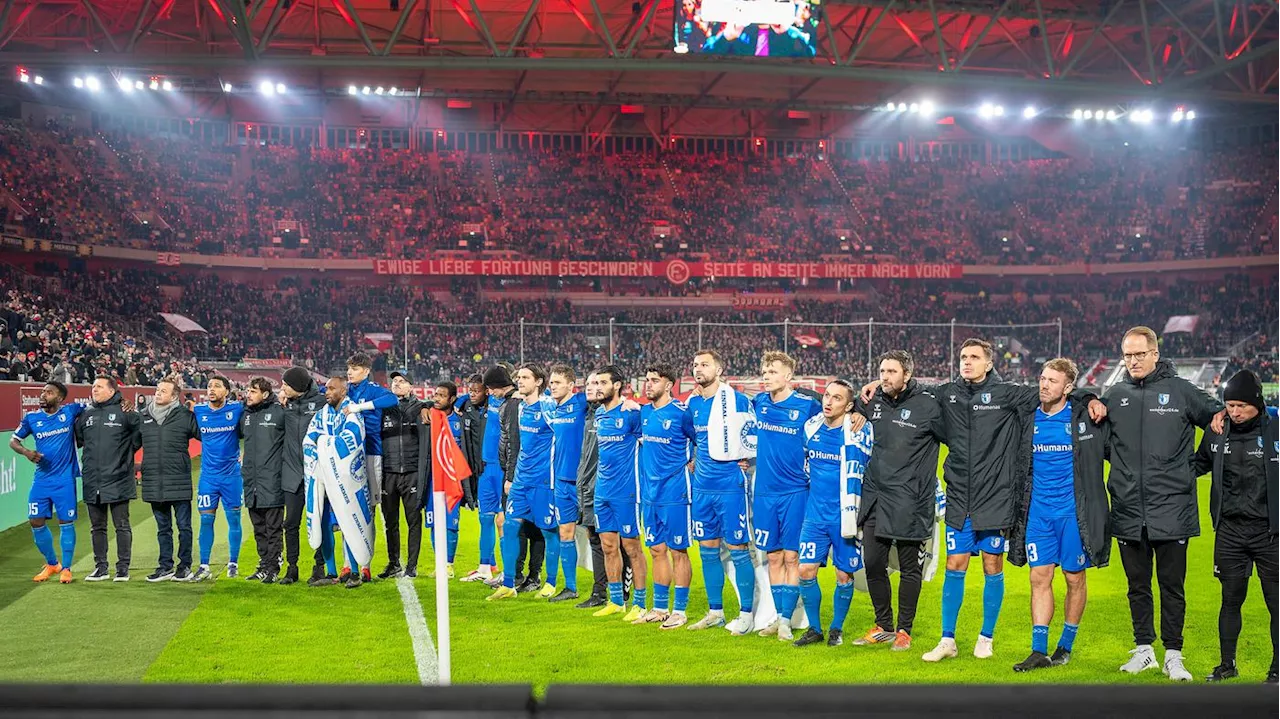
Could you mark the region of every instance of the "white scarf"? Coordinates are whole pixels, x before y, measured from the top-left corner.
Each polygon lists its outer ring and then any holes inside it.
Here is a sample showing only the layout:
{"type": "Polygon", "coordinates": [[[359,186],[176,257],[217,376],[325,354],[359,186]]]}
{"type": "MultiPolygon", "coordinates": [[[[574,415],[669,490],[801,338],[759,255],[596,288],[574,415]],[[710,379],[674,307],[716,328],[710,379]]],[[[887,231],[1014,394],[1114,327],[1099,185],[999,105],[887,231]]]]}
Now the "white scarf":
{"type": "Polygon", "coordinates": [[[756,457],[757,440],[754,415],[748,401],[746,410],[738,409],[738,392],[725,383],[721,382],[713,398],[707,429],[708,451],[712,459],[719,461],[736,461],[756,457]]]}
{"type": "MultiPolygon", "coordinates": [[[[373,557],[373,515],[369,501],[365,462],[363,421],[359,413],[344,415],[341,410],[327,405],[313,418],[304,441],[304,472],[306,479],[307,519],[308,542],[313,549],[320,547],[324,531],[329,531],[322,518],[326,497],[343,536],[344,541],[358,565],[367,566],[373,557]]],[[[346,399],[343,407],[351,403],[346,399]]]]}

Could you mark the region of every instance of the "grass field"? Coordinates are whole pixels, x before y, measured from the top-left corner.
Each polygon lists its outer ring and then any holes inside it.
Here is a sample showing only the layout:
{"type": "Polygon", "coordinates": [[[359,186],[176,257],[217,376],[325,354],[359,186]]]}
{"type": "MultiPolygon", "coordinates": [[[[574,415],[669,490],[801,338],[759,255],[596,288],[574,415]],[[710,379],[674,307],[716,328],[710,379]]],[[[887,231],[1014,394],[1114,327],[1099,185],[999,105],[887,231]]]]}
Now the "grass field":
{"type": "MultiPolygon", "coordinates": [[[[393,582],[376,582],[358,589],[267,586],[222,578],[207,584],[144,583],[156,560],[155,526],[147,505],[133,503],[133,582],[89,584],[80,580],[92,567],[88,520],[81,518],[73,585],[35,585],[29,580],[41,564],[25,525],[0,533],[0,624],[7,634],[0,648],[0,681],[115,682],[417,683],[418,676],[401,600],[393,582]]],[[[736,638],[722,630],[662,632],[653,625],[636,627],[528,596],[497,603],[485,603],[486,587],[455,582],[450,585],[453,679],[455,683],[532,683],[541,690],[550,683],[900,683],[1009,682],[1156,683],[1168,681],[1156,670],[1133,678],[1116,671],[1132,645],[1124,577],[1115,551],[1111,568],[1089,571],[1089,602],[1070,666],[1019,675],[1009,669],[1028,654],[1030,644],[1027,569],[1006,568],[1006,599],[997,630],[994,659],[978,661],[969,654],[981,621],[981,567],[974,561],[959,630],[961,657],[938,667],[919,659],[938,639],[941,574],[922,591],[912,652],[894,653],[883,647],[796,648],[756,636],[736,638]]],[[[1185,654],[1189,668],[1199,680],[1217,663],[1218,582],[1212,578],[1212,542],[1207,514],[1208,481],[1201,481],[1202,537],[1190,543],[1185,654]]],[[[1239,652],[1242,682],[1261,681],[1269,663],[1268,617],[1256,583],[1250,588],[1239,652]]],[[[478,523],[474,514],[465,511],[457,566],[460,576],[477,564],[478,523]]],[[[434,635],[434,581],[424,576],[434,559],[426,547],[416,588],[434,635]]],[[[872,624],[869,597],[857,593],[845,629],[851,639],[872,624]]],[[[697,566],[689,611],[694,620],[707,609],[697,566]]],[[[226,560],[225,526],[220,517],[213,561],[219,571],[226,560]]],[[[247,515],[241,565],[251,571],[256,561],[247,515]]],[[[824,617],[829,620],[833,574],[823,569],[824,617]]],[[[1055,643],[1062,621],[1059,613],[1050,632],[1055,643]]],[[[579,576],[580,588],[591,585],[588,573],[579,576]]],[[[304,551],[304,573],[311,567],[304,551]]],[[[726,594],[734,613],[732,589],[726,594]]]]}

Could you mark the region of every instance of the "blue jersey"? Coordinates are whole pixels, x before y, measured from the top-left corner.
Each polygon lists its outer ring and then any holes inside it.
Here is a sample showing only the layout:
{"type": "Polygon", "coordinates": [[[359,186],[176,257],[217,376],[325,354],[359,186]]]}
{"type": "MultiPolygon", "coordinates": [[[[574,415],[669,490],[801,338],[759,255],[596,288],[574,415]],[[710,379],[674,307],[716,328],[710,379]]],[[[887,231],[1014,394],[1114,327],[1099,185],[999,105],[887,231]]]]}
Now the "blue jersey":
{"type": "Polygon", "coordinates": [[[462,421],[457,412],[451,412],[447,417],[448,424],[451,432],[455,440],[461,449],[463,445],[462,434],[462,421]]]}
{"type": "Polygon", "coordinates": [[[625,410],[620,404],[612,409],[598,408],[595,414],[598,450],[598,468],[595,498],[600,499],[637,502],[639,488],[639,474],[637,445],[641,435],[641,417],[639,411],[625,410]]]}
{"type": "Polygon", "coordinates": [[[804,491],[807,485],[804,469],[805,446],[804,425],[810,418],[821,412],[821,405],[816,399],[792,391],[785,399],[776,403],[768,393],[757,394],[753,400],[758,438],[754,493],[758,496],[784,495],[804,491]]]}
{"type": "Polygon", "coordinates": [[[461,411],[469,400],[471,395],[467,394],[462,394],[464,395],[457,396],[454,405],[454,409],[457,411],[461,411]]]}
{"type": "Polygon", "coordinates": [[[486,421],[482,445],[482,459],[486,465],[497,467],[499,460],[499,451],[501,432],[501,419],[502,409],[507,399],[491,395],[488,400],[486,411],[486,421]]]}
{"type": "Polygon", "coordinates": [[[551,467],[553,436],[545,407],[540,400],[530,404],[522,401],[519,412],[520,448],[512,487],[539,485],[551,488],[553,480],[551,467]]]}
{"type": "Polygon", "coordinates": [[[20,424],[12,435],[20,441],[34,435],[36,451],[43,455],[35,470],[34,485],[54,487],[72,486],[80,472],[75,448],[74,423],[85,407],[77,402],[59,407],[52,416],[41,410],[30,412],[22,417],[20,424]]]}
{"type": "Polygon", "coordinates": [[[550,408],[550,422],[554,438],[553,456],[552,460],[554,475],[557,480],[576,483],[584,438],[588,404],[584,394],[574,393],[558,404],[548,397],[544,401],[550,408]]]}
{"type": "Polygon", "coordinates": [[[689,415],[685,406],[675,400],[656,410],[651,404],[643,406],[641,412],[643,442],[640,450],[643,481],[641,488],[643,501],[647,504],[665,505],[690,503],[690,480],[687,465],[690,458],[689,443],[689,415]]]}
{"type": "Polygon", "coordinates": [[[827,427],[824,422],[813,435],[807,438],[804,445],[805,461],[804,466],[808,476],[809,488],[805,512],[805,520],[823,523],[836,523],[840,521],[841,483],[841,452],[844,440],[844,429],[843,422],[835,427],[827,427]]]}
{"type": "MultiPolygon", "coordinates": [[[[718,494],[727,494],[745,491],[745,478],[737,461],[717,461],[710,456],[708,444],[708,423],[714,398],[705,398],[695,392],[688,399],[688,418],[686,428],[696,445],[693,489],[699,493],[718,494]]],[[[737,411],[748,413],[751,409],[749,398],[734,390],[731,395],[736,399],[737,411]]]]}
{"type": "Polygon", "coordinates": [[[1038,407],[1035,413],[1033,448],[1033,483],[1030,513],[1031,517],[1048,518],[1076,517],[1074,487],[1074,468],[1071,426],[1071,406],[1069,402],[1065,407],[1052,415],[1047,415],[1038,407]]]}
{"type": "Polygon", "coordinates": [[[360,411],[365,427],[365,450],[367,456],[382,456],[381,426],[383,410],[397,406],[399,399],[387,389],[366,378],[362,382],[348,384],[348,398],[354,404],[371,403],[373,408],[360,411]]]}
{"type": "Polygon", "coordinates": [[[240,477],[240,424],[245,405],[239,402],[226,402],[216,410],[206,403],[197,404],[193,410],[200,433],[201,447],[201,476],[220,477],[240,477]]]}

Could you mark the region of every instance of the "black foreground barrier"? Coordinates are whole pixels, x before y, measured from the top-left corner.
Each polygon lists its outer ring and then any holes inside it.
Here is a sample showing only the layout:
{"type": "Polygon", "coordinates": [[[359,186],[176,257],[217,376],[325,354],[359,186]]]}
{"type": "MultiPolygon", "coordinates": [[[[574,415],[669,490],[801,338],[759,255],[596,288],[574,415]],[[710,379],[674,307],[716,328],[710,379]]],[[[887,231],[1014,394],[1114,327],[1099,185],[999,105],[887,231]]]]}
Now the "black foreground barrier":
{"type": "Polygon", "coordinates": [[[0,684],[0,717],[200,717],[400,717],[597,719],[602,718],[673,719],[716,717],[782,717],[786,719],[904,717],[950,717],[1038,719],[1042,717],[1192,719],[1211,717],[1276,717],[1279,695],[1275,686],[1251,685],[1212,686],[1163,684],[1134,686],[1063,685],[994,686],[990,685],[697,686],[551,685],[544,701],[537,701],[530,685],[465,685],[443,688],[395,685],[56,685],[0,684]]]}

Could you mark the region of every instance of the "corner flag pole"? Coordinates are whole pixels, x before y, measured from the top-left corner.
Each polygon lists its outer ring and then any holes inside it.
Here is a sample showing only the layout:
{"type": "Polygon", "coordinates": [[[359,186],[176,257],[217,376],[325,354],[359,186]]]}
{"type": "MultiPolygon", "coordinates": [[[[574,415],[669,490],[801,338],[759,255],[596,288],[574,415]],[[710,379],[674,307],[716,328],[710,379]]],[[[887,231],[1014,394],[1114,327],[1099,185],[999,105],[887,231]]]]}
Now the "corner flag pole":
{"type": "Polygon", "coordinates": [[[442,490],[435,488],[432,495],[433,516],[434,520],[432,529],[434,546],[438,549],[434,552],[435,561],[438,673],[438,686],[447,686],[451,685],[448,579],[446,567],[447,546],[446,529],[447,516],[445,494],[442,490]]]}

